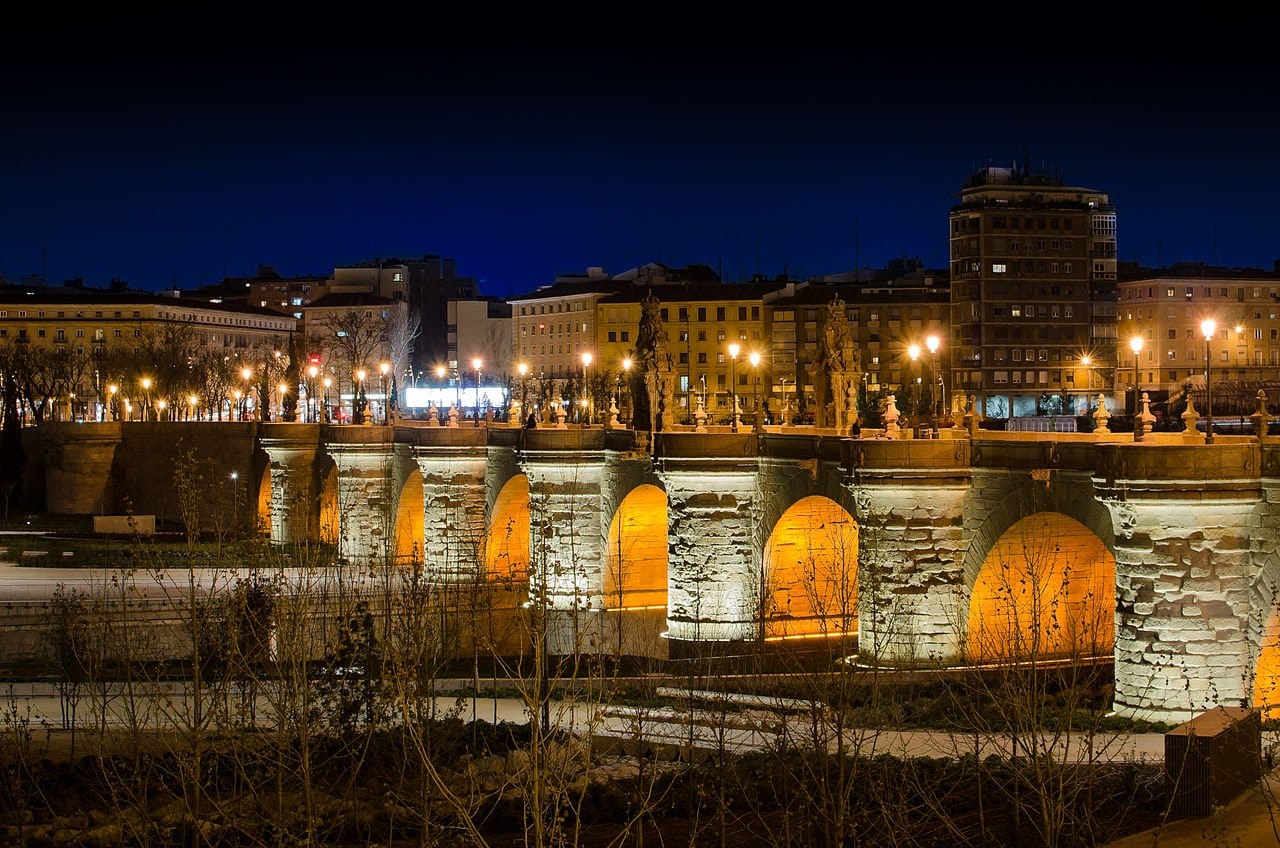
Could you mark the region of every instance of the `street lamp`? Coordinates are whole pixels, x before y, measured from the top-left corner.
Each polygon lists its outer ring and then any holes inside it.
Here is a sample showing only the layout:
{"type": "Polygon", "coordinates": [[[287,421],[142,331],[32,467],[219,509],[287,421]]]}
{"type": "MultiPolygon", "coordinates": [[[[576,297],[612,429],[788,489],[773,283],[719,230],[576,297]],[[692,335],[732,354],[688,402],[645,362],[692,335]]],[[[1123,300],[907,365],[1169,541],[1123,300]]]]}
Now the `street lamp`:
{"type": "Polygon", "coordinates": [[[308,373],[310,377],[308,388],[308,398],[307,402],[308,412],[308,420],[313,423],[317,420],[316,408],[314,395],[316,387],[316,378],[318,374],[318,367],[312,364],[308,369],[308,373]]]}
{"type": "Polygon", "coordinates": [[[288,390],[288,385],[285,383],[281,383],[278,387],[280,398],[279,402],[280,406],[280,420],[284,420],[284,412],[285,396],[288,390]]]}
{"type": "Polygon", "coordinates": [[[238,472],[232,471],[229,476],[233,486],[233,527],[238,526],[238,472]]]}
{"type": "Polygon", "coordinates": [[[389,400],[387,388],[387,377],[390,366],[388,362],[382,361],[379,366],[382,394],[383,422],[384,426],[388,423],[389,419],[388,415],[389,411],[389,400]]]}
{"type": "Polygon", "coordinates": [[[584,352],[580,355],[583,368],[583,396],[582,409],[586,419],[586,425],[590,426],[591,422],[590,407],[590,392],[588,386],[588,368],[594,358],[591,352],[584,352]]]}
{"type": "Polygon", "coordinates": [[[241,405],[242,393],[239,389],[233,391],[233,396],[235,404],[235,409],[237,417],[242,421],[244,417],[244,412],[241,405]]]}
{"type": "Polygon", "coordinates": [[[475,427],[479,427],[480,417],[480,398],[481,376],[481,370],[484,363],[481,358],[477,357],[472,359],[472,365],[476,373],[476,388],[475,411],[475,427]]]}
{"type": "Polygon", "coordinates": [[[521,416],[527,420],[528,416],[526,411],[527,403],[526,380],[529,366],[524,361],[517,364],[517,370],[520,380],[520,398],[519,403],[521,416]]]}
{"type": "Polygon", "coordinates": [[[1086,371],[1086,403],[1084,413],[1089,414],[1091,393],[1091,371],[1092,359],[1089,354],[1084,354],[1081,358],[1081,363],[1084,367],[1086,371]]]}
{"type": "Polygon", "coordinates": [[[118,386],[115,384],[108,384],[108,391],[109,399],[108,403],[111,420],[116,420],[117,414],[115,403],[115,396],[118,390],[118,386]]]}
{"type": "Polygon", "coordinates": [[[353,401],[353,420],[355,424],[363,424],[365,419],[365,413],[366,397],[364,388],[364,384],[367,374],[366,370],[362,368],[356,372],[357,386],[356,396],[353,401]]]}
{"type": "Polygon", "coordinates": [[[931,391],[934,395],[931,405],[931,416],[930,427],[936,432],[938,425],[938,418],[940,411],[941,392],[937,390],[942,383],[941,375],[938,371],[937,352],[940,345],[940,338],[936,335],[931,335],[926,338],[926,344],[931,356],[930,366],[931,374],[931,391]]]}
{"type": "Polygon", "coordinates": [[[153,381],[148,376],[141,379],[141,384],[144,391],[143,420],[147,420],[148,410],[150,406],[149,391],[153,381]]]}
{"type": "Polygon", "coordinates": [[[247,416],[248,407],[250,395],[250,381],[253,373],[250,368],[246,367],[241,370],[241,375],[245,382],[244,399],[244,408],[242,418],[247,416]]]}
{"type": "Polygon", "coordinates": [[[622,362],[623,372],[623,379],[628,387],[628,392],[623,395],[628,401],[625,405],[628,413],[627,418],[628,423],[632,425],[634,416],[631,410],[630,397],[630,390],[629,373],[633,363],[632,357],[624,357],[622,362]]]}
{"type": "Polygon", "coordinates": [[[758,430],[762,422],[762,418],[760,410],[758,389],[759,385],[758,374],[758,367],[761,360],[761,355],[757,352],[753,351],[747,356],[752,369],[753,411],[755,426],[758,430]]]}
{"type": "Polygon", "coordinates": [[[323,380],[323,388],[324,386],[322,401],[322,418],[327,422],[329,417],[328,392],[332,385],[332,378],[326,376],[323,380]]]}
{"type": "Polygon", "coordinates": [[[188,400],[190,408],[189,415],[189,420],[197,420],[197,413],[198,397],[194,394],[189,396],[188,400]]]}
{"type": "MultiPolygon", "coordinates": [[[[910,406],[910,415],[914,423],[918,423],[920,398],[918,389],[916,395],[910,406]]],[[[920,346],[914,343],[909,346],[908,351],[910,359],[913,363],[917,363],[921,350],[920,346]]],[[[910,369],[908,372],[908,380],[910,377],[910,369]]],[[[919,382],[917,379],[917,386],[919,382]]]]}
{"type": "Polygon", "coordinates": [[[737,432],[738,428],[738,408],[736,396],[736,377],[735,372],[736,360],[741,348],[737,343],[731,343],[728,347],[730,359],[731,419],[731,432],[737,432]]]}
{"type": "Polygon", "coordinates": [[[1201,331],[1205,341],[1205,369],[1206,391],[1206,444],[1214,443],[1212,409],[1211,378],[1211,359],[1210,342],[1216,330],[1216,322],[1210,318],[1206,318],[1201,323],[1201,331]]]}
{"type": "Polygon", "coordinates": [[[1130,339],[1129,346],[1134,355],[1134,408],[1133,413],[1135,417],[1140,413],[1139,404],[1140,377],[1139,376],[1139,355],[1143,347],[1143,339],[1139,336],[1135,336],[1130,339]]]}
{"type": "Polygon", "coordinates": [[[156,405],[158,410],[156,420],[164,420],[167,403],[164,399],[158,400],[156,405]]]}

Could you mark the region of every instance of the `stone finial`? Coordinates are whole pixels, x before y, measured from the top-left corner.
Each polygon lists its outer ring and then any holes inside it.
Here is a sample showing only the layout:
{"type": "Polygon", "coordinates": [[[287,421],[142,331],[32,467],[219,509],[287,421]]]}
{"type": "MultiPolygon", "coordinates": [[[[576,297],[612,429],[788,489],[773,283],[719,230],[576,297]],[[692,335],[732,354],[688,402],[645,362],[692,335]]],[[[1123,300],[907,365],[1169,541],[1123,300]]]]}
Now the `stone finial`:
{"type": "Polygon", "coordinates": [[[886,408],[884,414],[885,432],[886,438],[893,439],[900,438],[900,429],[898,423],[901,416],[899,411],[896,406],[896,396],[893,394],[889,394],[886,399],[886,408]]]}
{"type": "Polygon", "coordinates": [[[1194,398],[1188,391],[1187,398],[1187,407],[1181,415],[1184,425],[1184,430],[1182,435],[1184,441],[1199,442],[1203,441],[1203,435],[1199,432],[1197,424],[1200,416],[1194,405],[1194,398]]]}
{"type": "Polygon", "coordinates": [[[621,423],[618,417],[619,409],[617,405],[617,400],[616,395],[610,398],[609,415],[604,425],[606,429],[612,429],[620,427],[621,423]]]}
{"type": "Polygon", "coordinates": [[[552,414],[554,422],[555,429],[567,429],[566,419],[567,415],[562,399],[558,393],[552,398],[552,414]]]}
{"type": "Polygon", "coordinates": [[[964,413],[961,420],[963,425],[969,432],[970,439],[976,439],[982,417],[981,413],[978,410],[976,396],[971,393],[968,397],[967,409],[964,413]]]}
{"type": "Polygon", "coordinates": [[[520,401],[513,401],[508,406],[508,410],[507,423],[511,425],[519,425],[522,421],[520,401]]]}
{"type": "Polygon", "coordinates": [[[433,402],[428,408],[428,419],[427,417],[428,426],[440,426],[440,424],[437,406],[433,402]]]}
{"type": "Polygon", "coordinates": [[[1135,417],[1134,428],[1134,441],[1140,441],[1144,439],[1145,434],[1151,432],[1156,419],[1150,410],[1150,401],[1148,392],[1143,392],[1141,396],[1141,412],[1135,417]]]}
{"type": "Polygon", "coordinates": [[[735,431],[741,429],[741,409],[739,405],[739,396],[735,391],[732,400],[732,426],[735,431]]]}
{"type": "Polygon", "coordinates": [[[1268,425],[1270,416],[1267,406],[1268,400],[1265,390],[1259,389],[1257,393],[1258,408],[1250,417],[1253,427],[1255,435],[1260,439],[1267,434],[1268,425]]]}
{"type": "Polygon", "coordinates": [[[1111,433],[1107,425],[1108,421],[1111,416],[1106,407],[1105,397],[1101,392],[1098,396],[1098,405],[1093,415],[1095,423],[1094,432],[1097,435],[1110,435],[1111,433]]]}
{"type": "Polygon", "coordinates": [[[700,432],[707,432],[706,424],[707,416],[703,403],[703,399],[699,395],[697,408],[694,414],[695,431],[700,432]]]}
{"type": "Polygon", "coordinates": [[[458,421],[459,413],[457,407],[452,404],[449,408],[447,416],[448,418],[448,422],[447,426],[453,428],[458,428],[458,421]]]}

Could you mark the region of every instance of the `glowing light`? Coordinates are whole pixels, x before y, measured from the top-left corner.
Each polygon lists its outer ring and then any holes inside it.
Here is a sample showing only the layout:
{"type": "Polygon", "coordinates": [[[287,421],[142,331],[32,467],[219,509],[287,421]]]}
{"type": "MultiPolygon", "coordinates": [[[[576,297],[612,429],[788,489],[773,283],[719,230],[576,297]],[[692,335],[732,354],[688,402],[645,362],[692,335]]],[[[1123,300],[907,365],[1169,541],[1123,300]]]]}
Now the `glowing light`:
{"type": "Polygon", "coordinates": [[[1129,346],[1132,352],[1136,355],[1143,349],[1143,338],[1136,336],[1130,339],[1129,346]]]}
{"type": "Polygon", "coordinates": [[[926,340],[926,344],[931,354],[936,353],[940,344],[940,340],[938,336],[934,335],[929,335],[926,340]]]}
{"type": "Polygon", "coordinates": [[[1211,340],[1216,330],[1216,321],[1211,318],[1206,318],[1201,322],[1200,326],[1203,337],[1207,341],[1211,340]]]}
{"type": "Polygon", "coordinates": [[[521,377],[525,377],[528,371],[528,366],[525,362],[520,362],[517,367],[517,370],[521,377]]]}
{"type": "Polygon", "coordinates": [[[581,358],[584,368],[589,366],[593,360],[593,356],[591,352],[582,352],[581,358]]]}
{"type": "Polygon", "coordinates": [[[909,346],[908,351],[909,356],[913,361],[917,360],[921,352],[921,347],[917,344],[913,344],[909,346]]]}
{"type": "Polygon", "coordinates": [[[750,353],[748,358],[751,366],[755,367],[758,366],[761,360],[761,357],[759,353],[754,351],[750,353]]]}
{"type": "Polygon", "coordinates": [[[737,343],[731,343],[728,347],[728,351],[731,359],[736,359],[741,349],[737,343]]]}
{"type": "Polygon", "coordinates": [[[380,363],[379,368],[381,374],[384,378],[388,374],[390,367],[389,363],[385,362],[380,363]]]}

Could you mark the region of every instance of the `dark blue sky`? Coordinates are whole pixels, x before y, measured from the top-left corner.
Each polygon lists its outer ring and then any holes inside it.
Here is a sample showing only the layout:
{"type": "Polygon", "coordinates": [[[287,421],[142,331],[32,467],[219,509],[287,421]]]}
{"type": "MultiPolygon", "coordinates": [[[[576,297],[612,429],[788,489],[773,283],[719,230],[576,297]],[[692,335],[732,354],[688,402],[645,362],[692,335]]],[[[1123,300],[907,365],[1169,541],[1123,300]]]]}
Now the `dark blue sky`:
{"type": "Polygon", "coordinates": [[[46,269],[51,282],[81,274],[91,286],[119,277],[141,288],[190,287],[271,264],[286,275],[314,273],[377,256],[437,254],[456,258],[459,273],[481,278],[484,294],[511,294],[594,264],[615,272],[648,261],[720,265],[731,280],[756,272],[816,276],[916,255],[932,266],[946,263],[946,214],[972,167],[1023,160],[1061,170],[1067,182],[1109,191],[1118,208],[1120,257],[1150,265],[1186,260],[1269,267],[1280,257],[1280,156],[1276,152],[1275,77],[1254,45],[1210,35],[1203,50],[1187,51],[1173,35],[1086,41],[1094,25],[1000,45],[1001,25],[989,21],[854,33],[833,21],[765,22],[747,34],[723,32],[710,20],[662,23],[506,21],[500,29],[391,19],[300,32],[277,24],[246,31],[227,23],[162,21],[166,36],[117,21],[79,21],[76,29],[17,32],[1,58],[5,82],[0,93],[0,273],[14,279],[46,269]]]}

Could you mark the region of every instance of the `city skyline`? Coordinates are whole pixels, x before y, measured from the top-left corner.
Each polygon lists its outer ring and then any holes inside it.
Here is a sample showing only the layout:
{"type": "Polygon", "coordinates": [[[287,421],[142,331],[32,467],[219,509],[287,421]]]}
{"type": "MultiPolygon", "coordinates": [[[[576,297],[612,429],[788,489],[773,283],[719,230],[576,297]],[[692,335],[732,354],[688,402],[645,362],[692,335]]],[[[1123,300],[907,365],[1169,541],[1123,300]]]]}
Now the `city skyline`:
{"type": "Polygon", "coordinates": [[[996,59],[959,58],[946,51],[941,28],[922,40],[768,53],[710,42],[701,29],[607,51],[569,30],[553,42],[523,40],[512,30],[410,52],[362,46],[359,34],[310,42],[311,52],[237,44],[220,53],[115,40],[105,47],[86,38],[51,63],[30,45],[7,53],[4,113],[16,131],[0,139],[7,189],[0,204],[0,273],[12,280],[41,273],[53,284],[80,275],[92,286],[117,278],[143,289],[190,288],[271,266],[286,276],[315,274],[378,257],[446,256],[487,295],[511,296],[597,264],[614,273],[648,262],[712,265],[733,280],[786,273],[801,278],[883,266],[893,258],[918,257],[929,267],[947,266],[946,218],[968,174],[986,164],[1060,170],[1065,183],[1108,192],[1117,206],[1119,258],[1154,267],[1184,261],[1270,269],[1278,257],[1280,171],[1267,145],[1274,116],[1258,113],[1268,78],[1249,66],[1249,51],[1214,63],[1153,64],[1162,48],[1149,42],[1092,65],[1069,62],[1043,46],[1012,44],[996,59]]]}

